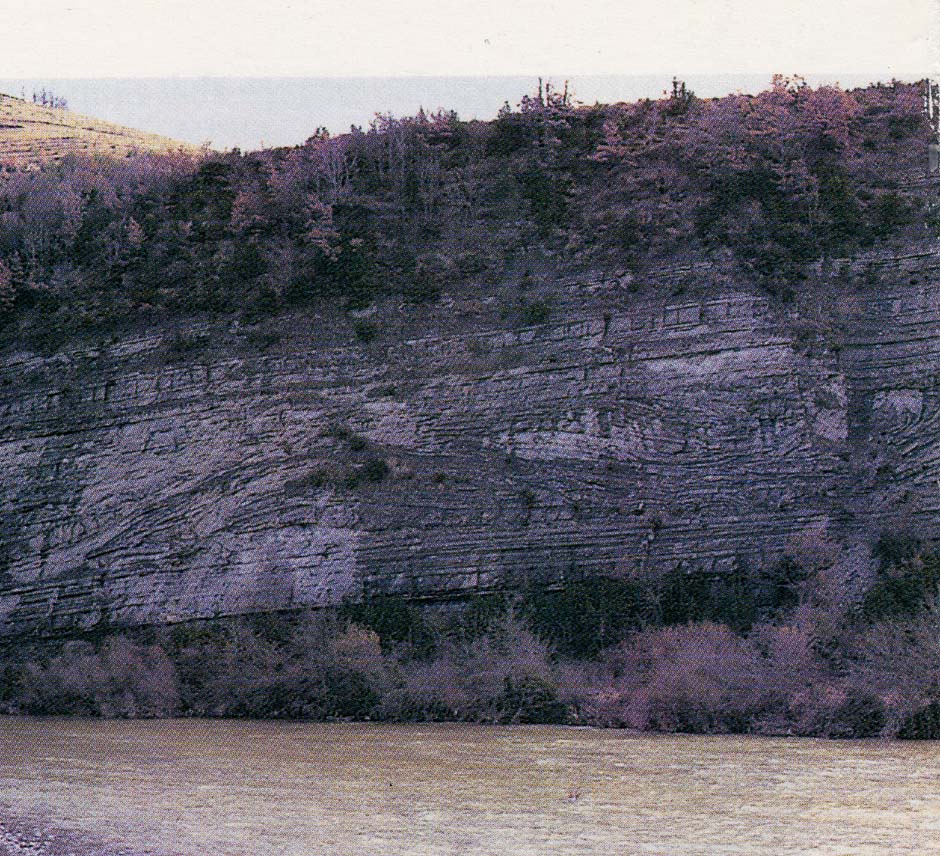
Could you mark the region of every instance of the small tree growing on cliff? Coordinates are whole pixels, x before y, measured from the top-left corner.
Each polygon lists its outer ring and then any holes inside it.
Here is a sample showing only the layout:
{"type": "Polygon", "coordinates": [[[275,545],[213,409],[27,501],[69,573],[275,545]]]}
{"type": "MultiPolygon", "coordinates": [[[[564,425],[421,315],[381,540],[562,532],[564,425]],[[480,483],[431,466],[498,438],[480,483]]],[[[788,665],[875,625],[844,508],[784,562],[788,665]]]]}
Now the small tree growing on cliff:
{"type": "Polygon", "coordinates": [[[32,98],[33,103],[46,107],[57,109],[68,110],[68,103],[66,99],[43,87],[40,91],[33,91],[32,98]]]}
{"type": "Polygon", "coordinates": [[[670,114],[675,115],[685,112],[695,99],[695,95],[693,91],[687,87],[686,83],[677,77],[673,77],[672,82],[672,88],[667,109],[670,114]]]}

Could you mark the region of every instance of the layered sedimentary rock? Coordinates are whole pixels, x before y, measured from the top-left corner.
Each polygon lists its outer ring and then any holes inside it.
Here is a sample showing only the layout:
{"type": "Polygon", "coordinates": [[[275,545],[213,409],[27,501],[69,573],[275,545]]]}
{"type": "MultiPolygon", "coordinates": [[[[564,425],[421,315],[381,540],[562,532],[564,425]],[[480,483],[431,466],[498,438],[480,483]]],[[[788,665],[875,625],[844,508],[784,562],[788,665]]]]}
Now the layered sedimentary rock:
{"type": "Polygon", "coordinates": [[[0,366],[0,633],[31,634],[323,605],[382,592],[433,598],[596,574],[651,574],[677,566],[722,572],[774,562],[807,532],[821,533],[846,556],[865,556],[878,532],[914,527],[927,533],[940,519],[940,255],[927,251],[844,263],[856,284],[823,302],[783,303],[743,284],[710,288],[695,297],[589,279],[549,282],[553,309],[545,322],[527,325],[486,292],[447,298],[434,307],[384,306],[367,321],[378,336],[356,339],[348,317],[327,311],[282,320],[265,334],[236,325],[129,336],[48,356],[8,349],[0,366]]]}

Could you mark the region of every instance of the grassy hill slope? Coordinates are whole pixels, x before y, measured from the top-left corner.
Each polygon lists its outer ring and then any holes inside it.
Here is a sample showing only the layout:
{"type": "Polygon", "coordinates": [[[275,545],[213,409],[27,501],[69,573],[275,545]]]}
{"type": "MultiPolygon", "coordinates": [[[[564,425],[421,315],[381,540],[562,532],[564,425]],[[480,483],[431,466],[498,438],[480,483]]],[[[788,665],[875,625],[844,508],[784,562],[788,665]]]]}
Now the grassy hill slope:
{"type": "Polygon", "coordinates": [[[121,157],[131,153],[149,151],[164,152],[195,148],[187,144],[154,134],[143,132],[64,110],[41,106],[12,96],[0,94],[0,165],[21,167],[27,164],[59,159],[67,155],[86,155],[103,154],[121,157]]]}

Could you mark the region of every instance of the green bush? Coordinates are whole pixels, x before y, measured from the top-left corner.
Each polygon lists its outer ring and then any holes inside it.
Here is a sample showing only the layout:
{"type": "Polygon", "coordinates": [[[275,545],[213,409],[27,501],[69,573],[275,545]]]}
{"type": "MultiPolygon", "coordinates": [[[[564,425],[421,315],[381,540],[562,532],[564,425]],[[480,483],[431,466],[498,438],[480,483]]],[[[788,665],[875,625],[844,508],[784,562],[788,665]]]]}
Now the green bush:
{"type": "Polygon", "coordinates": [[[245,335],[245,343],[251,347],[263,351],[268,349],[280,343],[282,339],[281,335],[278,331],[262,330],[249,330],[245,335]]]}
{"type": "Polygon", "coordinates": [[[522,325],[529,326],[540,325],[544,324],[549,320],[552,310],[552,303],[551,299],[541,299],[530,302],[522,302],[520,310],[522,325]]]}
{"type": "Polygon", "coordinates": [[[399,596],[375,597],[358,603],[348,602],[342,605],[339,611],[341,619],[373,630],[379,637],[382,650],[387,653],[396,645],[404,643],[421,652],[427,652],[433,649],[434,643],[432,633],[426,624],[421,610],[404,598],[399,596]]]}
{"type": "Polygon", "coordinates": [[[874,694],[862,693],[860,694],[851,694],[834,712],[832,719],[826,730],[826,736],[851,739],[876,737],[881,734],[887,724],[887,712],[884,702],[874,694]]]}
{"type": "Polygon", "coordinates": [[[528,203],[531,216],[540,234],[547,235],[554,229],[567,225],[569,218],[569,199],[571,192],[571,182],[564,177],[539,168],[533,168],[521,174],[518,178],[523,196],[528,203]]]}
{"type": "Polygon", "coordinates": [[[8,702],[14,699],[20,687],[20,683],[22,678],[21,671],[18,667],[11,663],[4,664],[0,663],[0,703],[8,702]]]}
{"type": "Polygon", "coordinates": [[[209,337],[204,334],[199,334],[177,331],[166,345],[166,359],[172,362],[181,361],[188,357],[205,351],[209,344],[209,337]]]}
{"type": "Polygon", "coordinates": [[[302,477],[286,481],[284,486],[287,497],[294,497],[305,496],[321,488],[329,482],[329,474],[324,468],[319,468],[302,477]]]}
{"type": "Polygon", "coordinates": [[[872,587],[865,593],[861,609],[864,619],[871,622],[916,615],[940,594],[940,554],[932,553],[903,560],[899,563],[880,568],[878,578],[872,587]]]}
{"type": "Polygon", "coordinates": [[[473,595],[463,606],[459,614],[457,632],[464,637],[471,640],[485,635],[493,631],[507,615],[509,610],[509,604],[506,596],[500,593],[481,595],[473,595]]]}
{"type": "Polygon", "coordinates": [[[919,740],[940,740],[940,702],[932,702],[932,703],[914,712],[904,720],[897,734],[898,739],[919,740]]]}
{"type": "Polygon", "coordinates": [[[754,591],[746,572],[739,570],[727,575],[717,575],[699,571],[687,572],[681,568],[677,568],[662,577],[655,586],[659,608],[659,621],[664,625],[678,625],[692,622],[709,621],[727,624],[737,630],[746,629],[753,624],[757,614],[754,591]]]}
{"type": "Polygon", "coordinates": [[[354,433],[349,435],[348,439],[348,443],[350,450],[357,452],[365,450],[367,448],[368,444],[365,438],[360,435],[354,433]]]}
{"type": "Polygon", "coordinates": [[[677,625],[697,621],[710,621],[726,624],[738,632],[745,632],[757,621],[781,616],[797,604],[800,587],[806,577],[806,571],[790,558],[785,557],[778,562],[758,572],[751,572],[744,564],[739,564],[731,572],[716,574],[698,570],[689,572],[677,567],[654,583],[655,598],[659,606],[658,621],[665,625],[677,625]]]}
{"type": "Polygon", "coordinates": [[[601,577],[595,577],[566,583],[558,589],[534,588],[523,594],[518,610],[539,637],[555,646],[560,654],[573,657],[595,657],[601,650],[622,640],[629,632],[642,626],[649,613],[647,599],[643,588],[633,581],[601,577]]]}
{"type": "Polygon", "coordinates": [[[499,721],[506,724],[515,723],[535,723],[566,724],[570,719],[569,709],[558,697],[557,690],[549,681],[533,676],[526,676],[514,682],[510,674],[504,678],[503,692],[495,701],[499,721]]]}
{"type": "Polygon", "coordinates": [[[359,672],[337,668],[328,668],[321,677],[298,676],[294,675],[269,680],[252,689],[224,710],[225,715],[250,718],[281,718],[322,720],[327,719],[365,719],[374,717],[381,698],[364,675],[359,672]]]}
{"type": "Polygon", "coordinates": [[[353,330],[355,335],[358,340],[364,343],[368,343],[374,340],[378,334],[378,330],[377,326],[370,322],[362,319],[358,319],[353,322],[353,330]]]}
{"type": "Polygon", "coordinates": [[[371,458],[362,466],[362,474],[369,482],[381,482],[388,474],[390,469],[386,461],[379,458],[371,458]]]}

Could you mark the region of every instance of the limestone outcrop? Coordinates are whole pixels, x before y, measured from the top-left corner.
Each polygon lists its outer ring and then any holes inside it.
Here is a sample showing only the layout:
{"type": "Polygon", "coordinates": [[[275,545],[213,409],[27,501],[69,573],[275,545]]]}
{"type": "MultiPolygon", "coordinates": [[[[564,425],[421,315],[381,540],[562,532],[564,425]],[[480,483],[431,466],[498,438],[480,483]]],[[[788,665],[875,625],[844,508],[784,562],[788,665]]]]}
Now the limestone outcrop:
{"type": "Polygon", "coordinates": [[[435,598],[595,574],[651,574],[677,566],[724,571],[776,561],[805,533],[821,533],[863,571],[873,541],[881,531],[935,531],[940,515],[940,249],[928,248],[841,263],[857,285],[806,289],[832,297],[784,303],[742,283],[677,294],[598,279],[558,280],[549,284],[551,312],[542,324],[514,323],[499,294],[450,294],[433,306],[383,305],[367,321],[376,335],[357,338],[345,313],[326,311],[281,318],[262,331],[233,323],[161,330],[66,349],[52,356],[7,349],[0,361],[0,634],[36,634],[331,604],[380,592],[435,598]]]}

